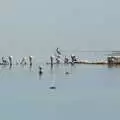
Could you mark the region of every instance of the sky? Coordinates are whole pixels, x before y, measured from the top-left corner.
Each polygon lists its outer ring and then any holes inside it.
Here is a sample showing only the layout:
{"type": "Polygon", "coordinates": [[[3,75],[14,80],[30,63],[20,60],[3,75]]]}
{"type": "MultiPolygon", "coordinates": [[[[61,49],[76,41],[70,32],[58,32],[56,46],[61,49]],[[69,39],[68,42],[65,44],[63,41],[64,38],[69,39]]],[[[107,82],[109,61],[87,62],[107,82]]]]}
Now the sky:
{"type": "Polygon", "coordinates": [[[45,54],[46,56],[54,51],[57,46],[64,50],[103,50],[120,50],[119,44],[120,42],[120,33],[119,35],[120,27],[120,6],[119,8],[120,1],[118,0],[60,0],[22,0],[1,0],[0,3],[0,43],[1,41],[0,48],[0,55],[12,55],[16,56],[29,55],[34,55],[39,56],[45,54]]]}

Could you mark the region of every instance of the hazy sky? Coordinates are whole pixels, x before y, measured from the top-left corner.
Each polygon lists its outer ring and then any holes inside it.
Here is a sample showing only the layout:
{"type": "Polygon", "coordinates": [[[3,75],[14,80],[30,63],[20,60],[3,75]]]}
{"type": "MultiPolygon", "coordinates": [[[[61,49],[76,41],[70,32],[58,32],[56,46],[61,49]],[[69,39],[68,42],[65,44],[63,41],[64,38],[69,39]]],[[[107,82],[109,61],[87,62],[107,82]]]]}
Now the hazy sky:
{"type": "Polygon", "coordinates": [[[49,53],[57,47],[61,47],[62,49],[71,50],[77,49],[82,50],[97,50],[95,49],[101,50],[120,49],[120,32],[119,34],[120,28],[120,0],[58,0],[18,0],[1,0],[0,3],[0,42],[1,40],[0,49],[0,54],[7,54],[18,55],[16,54],[23,55],[28,54],[41,55],[45,50],[45,53],[49,53]]]}

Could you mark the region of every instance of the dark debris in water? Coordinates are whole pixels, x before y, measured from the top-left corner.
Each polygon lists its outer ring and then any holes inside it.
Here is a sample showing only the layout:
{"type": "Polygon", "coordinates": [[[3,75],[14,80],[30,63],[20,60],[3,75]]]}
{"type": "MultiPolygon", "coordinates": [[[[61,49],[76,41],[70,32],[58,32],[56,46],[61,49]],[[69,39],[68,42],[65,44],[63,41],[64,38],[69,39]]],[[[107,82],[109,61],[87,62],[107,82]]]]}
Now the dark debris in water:
{"type": "Polygon", "coordinates": [[[50,89],[56,89],[56,87],[54,86],[50,87],[48,88],[50,89]]]}

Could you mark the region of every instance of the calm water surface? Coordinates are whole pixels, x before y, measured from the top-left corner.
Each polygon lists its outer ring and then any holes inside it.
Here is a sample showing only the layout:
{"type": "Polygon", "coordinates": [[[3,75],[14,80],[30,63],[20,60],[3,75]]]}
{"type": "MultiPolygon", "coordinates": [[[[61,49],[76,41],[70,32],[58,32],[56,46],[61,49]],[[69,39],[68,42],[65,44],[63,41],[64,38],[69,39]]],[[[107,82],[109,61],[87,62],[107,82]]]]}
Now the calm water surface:
{"type": "Polygon", "coordinates": [[[15,66],[10,69],[6,67],[4,68],[0,67],[0,119],[3,120],[60,120],[100,120],[120,120],[120,67],[115,67],[88,65],[76,65],[72,66],[70,65],[66,66],[60,65],[56,65],[52,68],[48,65],[43,65],[44,71],[43,76],[39,76],[37,66],[34,66],[30,71],[29,67],[25,67],[15,66]],[[48,88],[55,85],[56,89],[50,89],[48,88]],[[66,70],[70,72],[69,76],[65,74],[66,70]]]}

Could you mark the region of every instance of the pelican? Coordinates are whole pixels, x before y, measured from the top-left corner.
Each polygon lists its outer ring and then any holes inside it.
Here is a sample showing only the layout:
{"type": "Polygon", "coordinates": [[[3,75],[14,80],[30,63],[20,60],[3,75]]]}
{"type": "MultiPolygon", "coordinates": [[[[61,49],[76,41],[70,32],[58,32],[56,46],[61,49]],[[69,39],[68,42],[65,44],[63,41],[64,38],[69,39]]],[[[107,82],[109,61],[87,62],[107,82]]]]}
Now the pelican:
{"type": "Polygon", "coordinates": [[[57,56],[56,61],[56,63],[59,64],[60,62],[60,60],[57,56]]]}
{"type": "Polygon", "coordinates": [[[69,59],[65,56],[64,60],[65,61],[63,62],[68,64],[69,63],[69,59]]]}
{"type": "Polygon", "coordinates": [[[26,59],[28,58],[24,57],[23,56],[22,62],[21,60],[20,64],[25,65],[27,64],[26,59]]]}
{"type": "Polygon", "coordinates": [[[8,65],[8,62],[3,56],[2,59],[2,63],[6,65],[7,63],[8,65]]]}
{"type": "Polygon", "coordinates": [[[12,58],[14,57],[10,56],[8,57],[10,66],[12,66],[12,58]]]}
{"type": "Polygon", "coordinates": [[[61,53],[58,47],[56,50],[56,51],[58,55],[61,55],[61,53]]]}
{"type": "Polygon", "coordinates": [[[32,65],[32,60],[33,56],[29,56],[29,61],[31,67],[32,65]]]}

